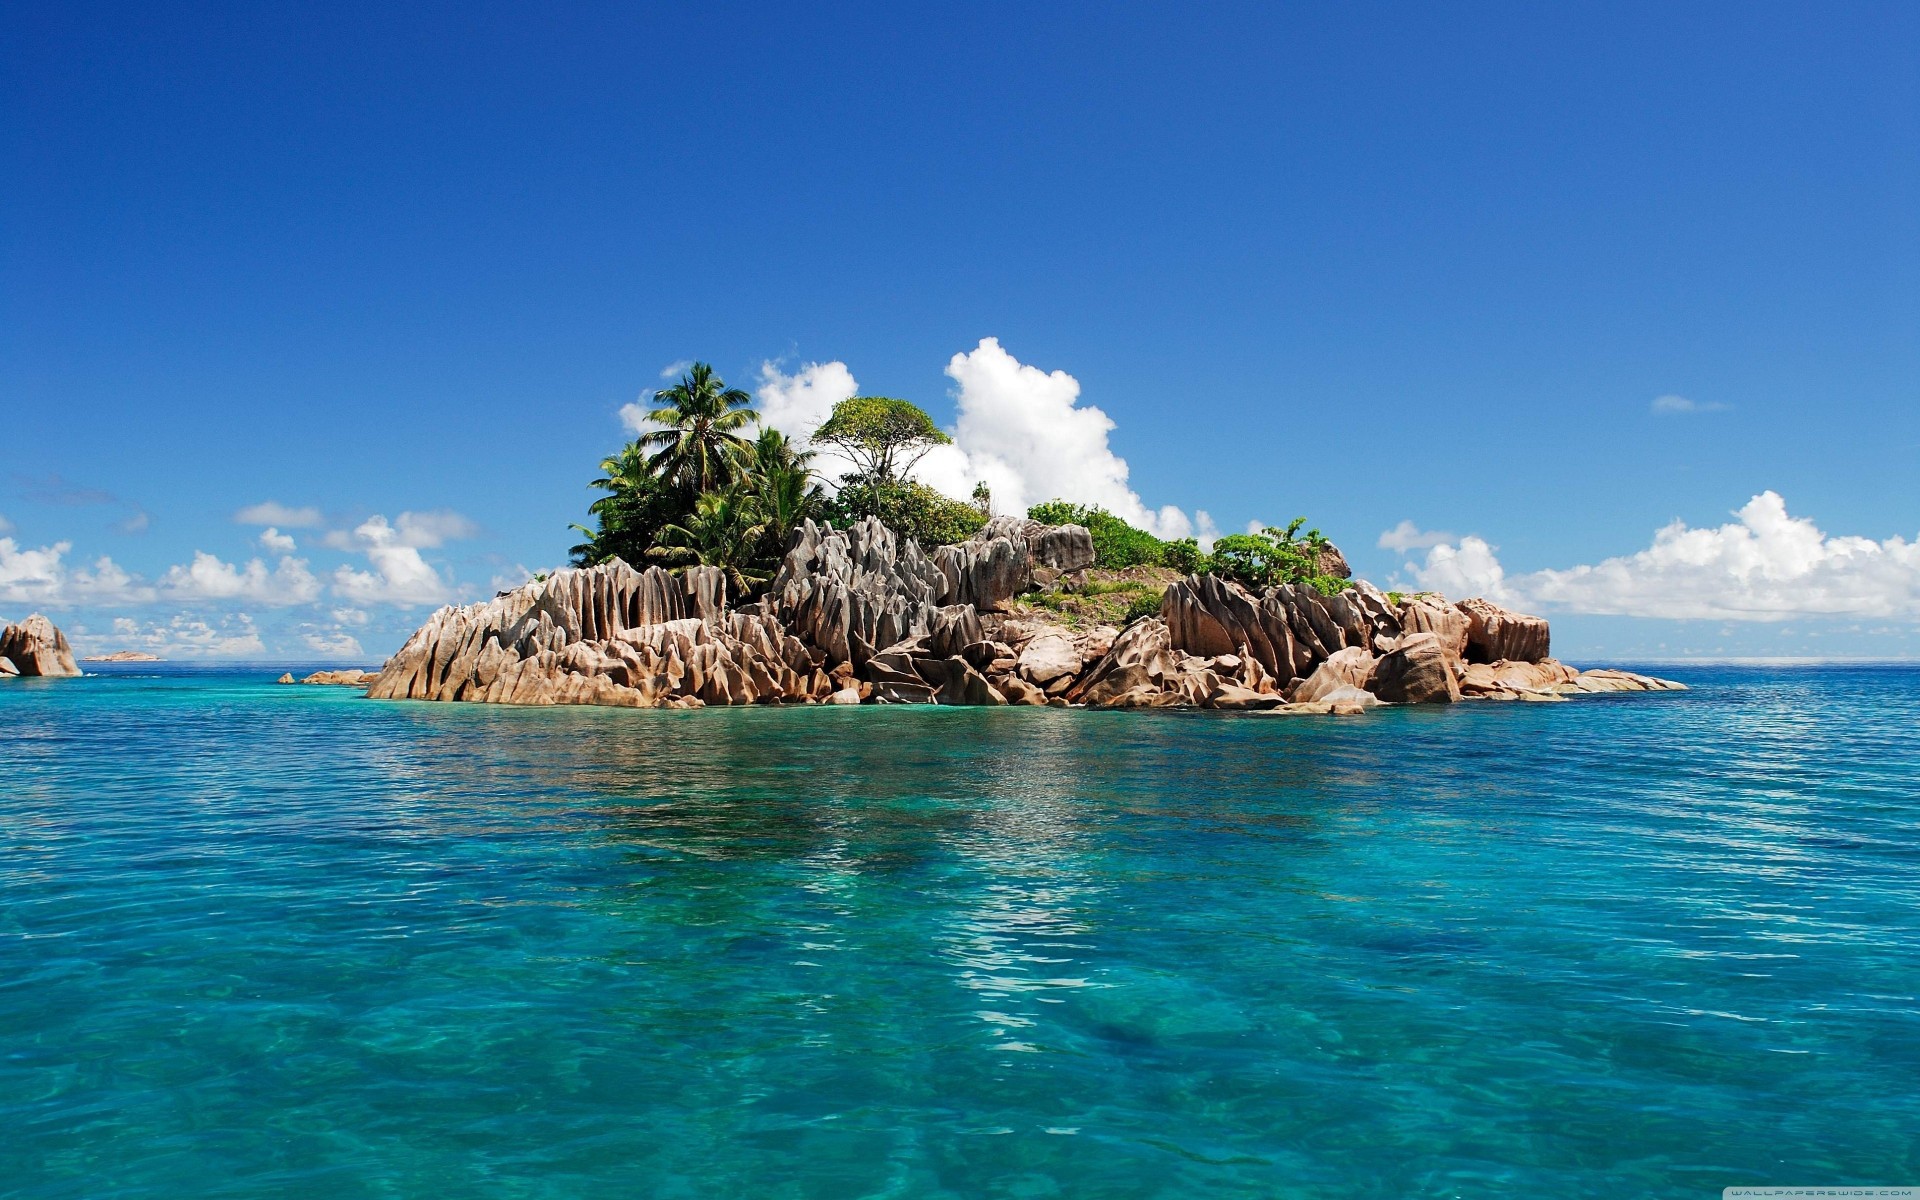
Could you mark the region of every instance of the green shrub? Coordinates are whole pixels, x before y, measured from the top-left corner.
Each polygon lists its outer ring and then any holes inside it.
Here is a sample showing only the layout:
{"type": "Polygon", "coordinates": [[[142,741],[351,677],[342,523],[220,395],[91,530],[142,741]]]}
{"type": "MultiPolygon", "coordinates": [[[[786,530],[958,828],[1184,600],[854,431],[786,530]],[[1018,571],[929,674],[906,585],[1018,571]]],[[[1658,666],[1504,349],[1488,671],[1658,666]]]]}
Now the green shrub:
{"type": "Polygon", "coordinates": [[[1136,528],[1102,508],[1075,504],[1063,500],[1055,499],[1030,507],[1028,518],[1052,525],[1077,524],[1089,528],[1095,548],[1095,566],[1101,569],[1120,570],[1133,566],[1162,564],[1165,544],[1148,532],[1136,528]]]}
{"type": "Polygon", "coordinates": [[[1196,540],[1191,537],[1163,543],[1161,564],[1184,574],[1206,573],[1211,567],[1210,558],[1205,552],[1201,551],[1196,540]]]}
{"type": "Polygon", "coordinates": [[[1217,574],[1256,591],[1281,583],[1304,584],[1324,595],[1334,595],[1349,585],[1347,580],[1318,572],[1320,552],[1327,546],[1327,539],[1316,529],[1298,534],[1306,518],[1298,518],[1283,529],[1269,527],[1259,533],[1228,535],[1216,540],[1211,556],[1211,568],[1217,574]]]}
{"type": "Polygon", "coordinates": [[[827,502],[828,518],[841,525],[873,515],[901,536],[911,537],[927,548],[964,541],[986,524],[987,518],[978,507],[951,498],[917,481],[896,481],[877,484],[861,481],[844,483],[838,495],[827,502]]]}
{"type": "Polygon", "coordinates": [[[1129,606],[1122,622],[1123,626],[1131,624],[1135,621],[1145,617],[1157,617],[1161,611],[1163,595],[1158,592],[1141,592],[1129,606]]]}

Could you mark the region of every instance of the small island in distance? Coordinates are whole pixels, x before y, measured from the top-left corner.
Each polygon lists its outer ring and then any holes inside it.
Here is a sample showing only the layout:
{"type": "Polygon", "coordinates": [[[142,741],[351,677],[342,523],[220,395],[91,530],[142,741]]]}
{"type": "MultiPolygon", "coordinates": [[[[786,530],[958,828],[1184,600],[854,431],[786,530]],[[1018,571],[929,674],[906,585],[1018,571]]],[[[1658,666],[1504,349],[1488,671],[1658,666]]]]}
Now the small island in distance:
{"type": "Polygon", "coordinates": [[[103,664],[120,663],[150,663],[166,661],[159,656],[146,652],[131,650],[123,650],[110,653],[86,656],[79,660],[84,663],[99,663],[103,664]]]}
{"type": "Polygon", "coordinates": [[[1353,577],[1344,554],[1306,519],[1200,544],[1192,537],[1165,541],[1101,508],[1058,499],[997,516],[987,482],[978,483],[968,504],[913,478],[915,464],[951,439],[925,411],[903,398],[853,396],[798,440],[762,423],[752,397],[696,362],[676,385],[656,391],[647,431],[602,463],[585,542],[573,548],[575,568],[537,577],[486,602],[438,610],[372,678],[311,676],[306,682],[364,684],[371,698],[681,708],[775,703],[999,705],[1133,709],[1181,708],[1354,715],[1381,704],[1450,703],[1464,699],[1558,701],[1579,693],[1685,690],[1680,684],[1616,670],[1578,671],[1550,658],[1548,622],[1483,600],[1388,592],[1353,577]]]}

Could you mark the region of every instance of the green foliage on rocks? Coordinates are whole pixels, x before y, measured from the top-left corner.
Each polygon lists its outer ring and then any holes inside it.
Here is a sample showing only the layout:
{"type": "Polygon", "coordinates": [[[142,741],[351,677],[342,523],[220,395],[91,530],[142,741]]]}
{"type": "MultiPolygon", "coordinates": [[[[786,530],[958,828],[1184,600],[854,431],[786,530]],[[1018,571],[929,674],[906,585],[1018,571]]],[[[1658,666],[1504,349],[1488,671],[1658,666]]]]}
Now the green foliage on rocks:
{"type": "Polygon", "coordinates": [[[903,475],[930,449],[949,440],[926,413],[904,400],[862,396],[842,403],[813,438],[843,451],[859,466],[843,478],[838,496],[828,497],[813,469],[813,455],[773,428],[759,427],[750,394],[727,387],[708,365],[699,362],[676,385],[656,392],[648,420],[656,426],[605,460],[591,486],[603,493],[588,506],[593,526],[573,525],[585,539],[571,550],[575,562],[585,567],[618,557],[633,565],[714,566],[725,570],[736,594],[747,595],[774,575],[794,528],[809,517],[842,524],[871,515],[927,547],[965,540],[988,520],[984,506],[957,501],[903,475]]]}
{"type": "Polygon", "coordinates": [[[1323,595],[1334,595],[1348,585],[1347,579],[1322,573],[1319,566],[1330,543],[1317,528],[1299,533],[1306,519],[1300,516],[1283,529],[1270,526],[1258,533],[1228,535],[1217,540],[1209,557],[1211,571],[1257,592],[1280,583],[1305,584],[1323,595]]]}
{"type": "Polygon", "coordinates": [[[1138,529],[1103,508],[1054,499],[1029,507],[1028,518],[1050,525],[1079,524],[1090,530],[1095,550],[1095,567],[1108,570],[1121,570],[1135,566],[1155,566],[1163,564],[1166,544],[1146,531],[1138,529]]]}
{"type": "Polygon", "coordinates": [[[828,518],[841,525],[869,516],[876,517],[897,534],[914,538],[925,548],[964,541],[987,523],[987,515],[975,505],[955,500],[920,482],[908,480],[874,482],[856,479],[842,484],[838,494],[824,506],[828,518]]]}
{"type": "Polygon", "coordinates": [[[1055,499],[1030,507],[1028,517],[1049,524],[1081,524],[1090,530],[1095,546],[1095,568],[1117,571],[1136,566],[1160,566],[1185,574],[1214,574],[1233,580],[1256,592],[1279,583],[1307,584],[1322,594],[1332,595],[1349,585],[1346,579],[1320,570],[1332,545],[1317,528],[1301,533],[1306,518],[1298,518],[1283,529],[1270,527],[1256,533],[1229,535],[1217,539],[1211,552],[1203,552],[1194,538],[1163,541],[1101,508],[1055,499]]]}

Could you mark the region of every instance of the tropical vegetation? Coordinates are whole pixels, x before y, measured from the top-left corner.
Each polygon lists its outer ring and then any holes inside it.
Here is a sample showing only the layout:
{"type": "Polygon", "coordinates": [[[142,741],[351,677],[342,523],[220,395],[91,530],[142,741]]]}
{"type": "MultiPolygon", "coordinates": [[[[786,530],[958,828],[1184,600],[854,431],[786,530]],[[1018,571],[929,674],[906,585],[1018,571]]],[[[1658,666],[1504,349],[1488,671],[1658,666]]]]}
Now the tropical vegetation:
{"type": "Polygon", "coordinates": [[[983,507],[953,499],[905,476],[927,451],[950,440],[923,410],[902,399],[861,396],[841,403],[811,439],[839,452],[854,468],[837,480],[837,494],[829,495],[815,467],[815,454],[796,445],[778,430],[760,424],[751,394],[726,385],[707,363],[695,363],[675,385],[655,392],[645,432],[600,463],[600,475],[589,485],[602,493],[587,508],[594,524],[573,526],[585,539],[571,551],[577,565],[592,565],[618,557],[634,565],[721,567],[737,594],[749,594],[772,577],[795,527],[808,517],[843,523],[870,515],[929,546],[964,540],[987,520],[983,507]]]}
{"type": "MultiPolygon", "coordinates": [[[[573,526],[585,539],[571,551],[576,564],[591,565],[617,557],[635,565],[712,566],[724,571],[736,595],[748,595],[773,577],[795,527],[809,517],[843,524],[871,516],[928,547],[966,540],[990,519],[993,498],[984,482],[975,487],[970,502],[958,500],[908,476],[927,454],[951,440],[924,411],[905,399],[859,396],[840,402],[809,441],[851,467],[826,485],[813,452],[761,423],[750,393],[726,385],[707,363],[695,363],[674,385],[654,392],[644,432],[603,461],[591,486],[601,493],[587,508],[594,524],[573,526]]],[[[1323,572],[1331,546],[1317,528],[1303,531],[1304,517],[1286,526],[1219,538],[1207,552],[1193,539],[1163,540],[1100,507],[1055,499],[1030,507],[1028,517],[1049,524],[1080,524],[1092,531],[1097,576],[1068,594],[1033,600],[1071,617],[1131,619],[1156,609],[1159,592],[1176,575],[1213,572],[1257,590],[1281,582],[1304,584],[1331,595],[1346,581],[1323,572]]]]}
{"type": "Polygon", "coordinates": [[[1224,536],[1216,540],[1210,552],[1203,552],[1195,539],[1162,540],[1104,509],[1055,499],[1030,507],[1029,518],[1051,524],[1080,523],[1092,532],[1097,570],[1119,571],[1134,567],[1166,567],[1183,574],[1214,573],[1258,591],[1278,583],[1306,584],[1323,594],[1332,595],[1348,585],[1346,580],[1322,570],[1332,545],[1317,528],[1301,533],[1306,518],[1298,518],[1284,528],[1267,527],[1257,532],[1224,536]]]}

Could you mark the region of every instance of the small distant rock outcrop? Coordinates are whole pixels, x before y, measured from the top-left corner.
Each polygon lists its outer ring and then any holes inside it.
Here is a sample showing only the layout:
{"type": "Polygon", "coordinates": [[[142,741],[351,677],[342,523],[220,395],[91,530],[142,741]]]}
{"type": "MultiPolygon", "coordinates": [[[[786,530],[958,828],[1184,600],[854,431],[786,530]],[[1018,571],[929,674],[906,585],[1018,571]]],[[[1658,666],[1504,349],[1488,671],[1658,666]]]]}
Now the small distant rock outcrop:
{"type": "Polygon", "coordinates": [[[1560,700],[1571,694],[1681,689],[1681,685],[1621,671],[1577,671],[1550,659],[1547,622],[1479,599],[1453,603],[1435,595],[1391,596],[1361,580],[1328,597],[1304,585],[1278,585],[1257,594],[1214,575],[1187,576],[1167,587],[1158,613],[1126,626],[1074,630],[1008,612],[1015,596],[1090,567],[1095,553],[1086,528],[999,517],[969,540],[928,552],[871,518],[841,529],[804,521],[764,596],[734,607],[719,568],[635,569],[620,561],[560,572],[478,604],[440,609],[376,675],[303,681],[366,684],[370,698],[680,708],[761,703],[1031,705],[1356,714],[1378,705],[1451,703],[1466,700],[1560,700]]]}
{"type": "Polygon", "coordinates": [[[378,672],[355,669],[319,670],[311,673],[302,679],[296,679],[291,672],[284,673],[275,680],[277,684],[293,684],[362,687],[370,685],[378,676],[378,672]]]}
{"type": "Polygon", "coordinates": [[[36,613],[17,623],[0,630],[0,675],[36,677],[73,677],[82,674],[65,635],[44,615],[36,613]]]}
{"type": "Polygon", "coordinates": [[[112,664],[117,663],[149,663],[165,661],[158,656],[140,651],[124,650],[106,654],[89,656],[79,660],[84,663],[112,664]]]}

